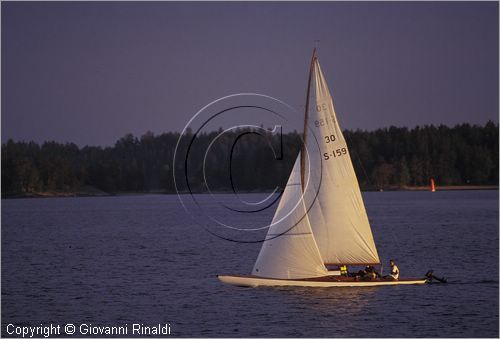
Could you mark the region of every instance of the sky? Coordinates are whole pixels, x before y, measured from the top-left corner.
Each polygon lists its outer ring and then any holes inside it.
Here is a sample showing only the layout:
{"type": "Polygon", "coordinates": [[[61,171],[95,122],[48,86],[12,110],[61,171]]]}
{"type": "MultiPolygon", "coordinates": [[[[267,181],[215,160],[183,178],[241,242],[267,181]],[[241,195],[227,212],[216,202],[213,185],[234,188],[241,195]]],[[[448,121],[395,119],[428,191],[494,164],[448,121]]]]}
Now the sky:
{"type": "MultiPolygon", "coordinates": [[[[315,40],[319,40],[319,59],[331,90],[341,128],[371,130],[382,127],[464,123],[483,124],[490,120],[498,122],[499,108],[499,69],[498,2],[197,2],[1,2],[1,122],[2,142],[8,140],[73,142],[79,145],[112,145],[127,132],[139,136],[148,131],[158,134],[170,131],[181,131],[193,115],[205,105],[223,96],[243,92],[261,93],[284,101],[300,113],[304,108],[309,63],[315,40]]],[[[270,122],[263,119],[255,123],[267,126],[270,122]]]]}

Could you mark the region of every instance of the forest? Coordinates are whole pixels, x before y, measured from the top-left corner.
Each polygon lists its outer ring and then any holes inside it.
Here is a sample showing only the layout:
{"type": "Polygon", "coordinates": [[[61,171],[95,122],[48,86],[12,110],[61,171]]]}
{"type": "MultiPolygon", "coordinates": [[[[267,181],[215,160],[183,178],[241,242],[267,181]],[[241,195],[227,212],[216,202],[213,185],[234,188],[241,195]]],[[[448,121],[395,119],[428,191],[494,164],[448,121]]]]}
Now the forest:
{"type": "MultiPolygon", "coordinates": [[[[255,131],[234,131],[220,135],[221,130],[195,135],[190,131],[179,140],[180,134],[171,132],[158,135],[148,132],[140,137],[128,134],[119,139],[112,147],[87,146],[79,147],[72,143],[61,143],[50,141],[42,143],[9,140],[2,144],[2,197],[28,196],[46,192],[76,194],[91,190],[110,194],[137,192],[176,193],[176,187],[183,192],[227,191],[232,190],[249,192],[270,191],[276,188],[283,189],[302,143],[300,134],[296,132],[264,135],[255,131]],[[174,154],[177,145],[177,156],[174,167],[174,154]]],[[[344,130],[344,134],[360,185],[363,190],[400,189],[429,185],[430,178],[434,178],[437,185],[498,185],[499,161],[499,151],[498,124],[490,121],[483,126],[462,124],[453,127],[426,125],[410,129],[403,127],[390,127],[372,131],[356,130],[344,130]]]]}

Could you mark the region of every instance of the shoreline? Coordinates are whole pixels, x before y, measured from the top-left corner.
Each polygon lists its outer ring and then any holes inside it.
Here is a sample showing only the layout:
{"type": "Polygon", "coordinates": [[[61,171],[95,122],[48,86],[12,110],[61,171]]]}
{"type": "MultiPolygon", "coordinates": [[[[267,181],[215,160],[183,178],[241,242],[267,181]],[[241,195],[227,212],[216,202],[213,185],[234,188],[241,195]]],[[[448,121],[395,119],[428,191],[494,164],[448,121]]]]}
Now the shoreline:
{"type": "MultiPolygon", "coordinates": [[[[107,197],[126,196],[149,195],[175,195],[175,192],[167,192],[159,190],[144,192],[137,191],[127,192],[121,192],[107,193],[96,189],[91,191],[71,192],[37,192],[8,194],[2,194],[2,199],[17,199],[40,198],[57,198],[80,197],[107,197]]],[[[436,191],[450,191],[473,190],[498,190],[499,186],[495,185],[457,185],[455,186],[440,186],[436,187],[436,191]]],[[[381,192],[390,191],[388,192],[401,191],[417,192],[420,191],[430,191],[430,186],[409,186],[403,187],[389,186],[381,189],[362,189],[361,192],[381,192]]],[[[243,191],[238,193],[244,194],[257,193],[271,193],[271,191],[243,191]]],[[[217,191],[212,194],[231,194],[233,191],[217,191]]],[[[208,192],[192,192],[195,194],[208,194],[208,192]]],[[[184,191],[179,194],[189,194],[189,192],[184,191]]]]}
{"type": "MultiPolygon", "coordinates": [[[[495,185],[450,185],[446,186],[436,186],[435,191],[449,191],[470,190],[498,190],[499,186],[495,185]]],[[[378,191],[431,191],[430,186],[408,186],[402,187],[392,186],[388,186],[381,189],[362,189],[361,192],[378,191]]]]}

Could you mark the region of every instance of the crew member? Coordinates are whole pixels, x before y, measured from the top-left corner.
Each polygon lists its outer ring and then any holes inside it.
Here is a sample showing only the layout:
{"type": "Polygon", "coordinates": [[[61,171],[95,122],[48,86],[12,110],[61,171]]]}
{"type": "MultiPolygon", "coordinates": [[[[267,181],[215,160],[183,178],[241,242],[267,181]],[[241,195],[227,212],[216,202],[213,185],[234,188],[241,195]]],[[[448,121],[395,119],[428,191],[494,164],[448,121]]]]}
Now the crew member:
{"type": "Polygon", "coordinates": [[[394,261],[391,258],[390,262],[391,270],[390,278],[391,276],[394,280],[398,280],[399,279],[399,275],[400,273],[398,268],[394,261]]]}

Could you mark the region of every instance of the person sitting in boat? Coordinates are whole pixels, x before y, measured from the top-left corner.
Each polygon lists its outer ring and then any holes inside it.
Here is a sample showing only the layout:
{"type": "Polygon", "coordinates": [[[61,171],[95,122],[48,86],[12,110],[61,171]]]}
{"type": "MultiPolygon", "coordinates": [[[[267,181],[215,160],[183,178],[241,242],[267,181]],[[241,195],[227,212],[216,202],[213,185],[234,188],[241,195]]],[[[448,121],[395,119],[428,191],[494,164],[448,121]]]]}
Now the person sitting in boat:
{"type": "Polygon", "coordinates": [[[367,272],[362,278],[362,280],[366,280],[370,281],[372,280],[376,280],[376,276],[375,272],[371,271],[369,272],[367,272]]]}
{"type": "Polygon", "coordinates": [[[375,278],[380,278],[380,273],[378,272],[377,271],[374,266],[369,265],[369,266],[366,267],[365,270],[367,272],[371,275],[374,275],[375,278]]]}
{"type": "Polygon", "coordinates": [[[366,268],[358,271],[359,272],[353,273],[352,274],[353,277],[361,278],[365,276],[367,274],[366,267],[364,267],[366,268]]]}
{"type": "Polygon", "coordinates": [[[376,280],[379,275],[378,273],[373,266],[369,265],[370,266],[366,266],[364,270],[363,269],[364,274],[362,277],[363,280],[376,280]]]}
{"type": "Polygon", "coordinates": [[[393,260],[391,259],[390,261],[391,271],[390,275],[386,276],[385,278],[394,280],[398,280],[399,278],[399,273],[400,275],[399,269],[393,260]]]}
{"type": "Polygon", "coordinates": [[[355,280],[363,279],[361,280],[371,280],[372,276],[370,266],[366,266],[364,269],[360,270],[356,273],[354,273],[350,276],[352,276],[356,279],[355,280]]]}

